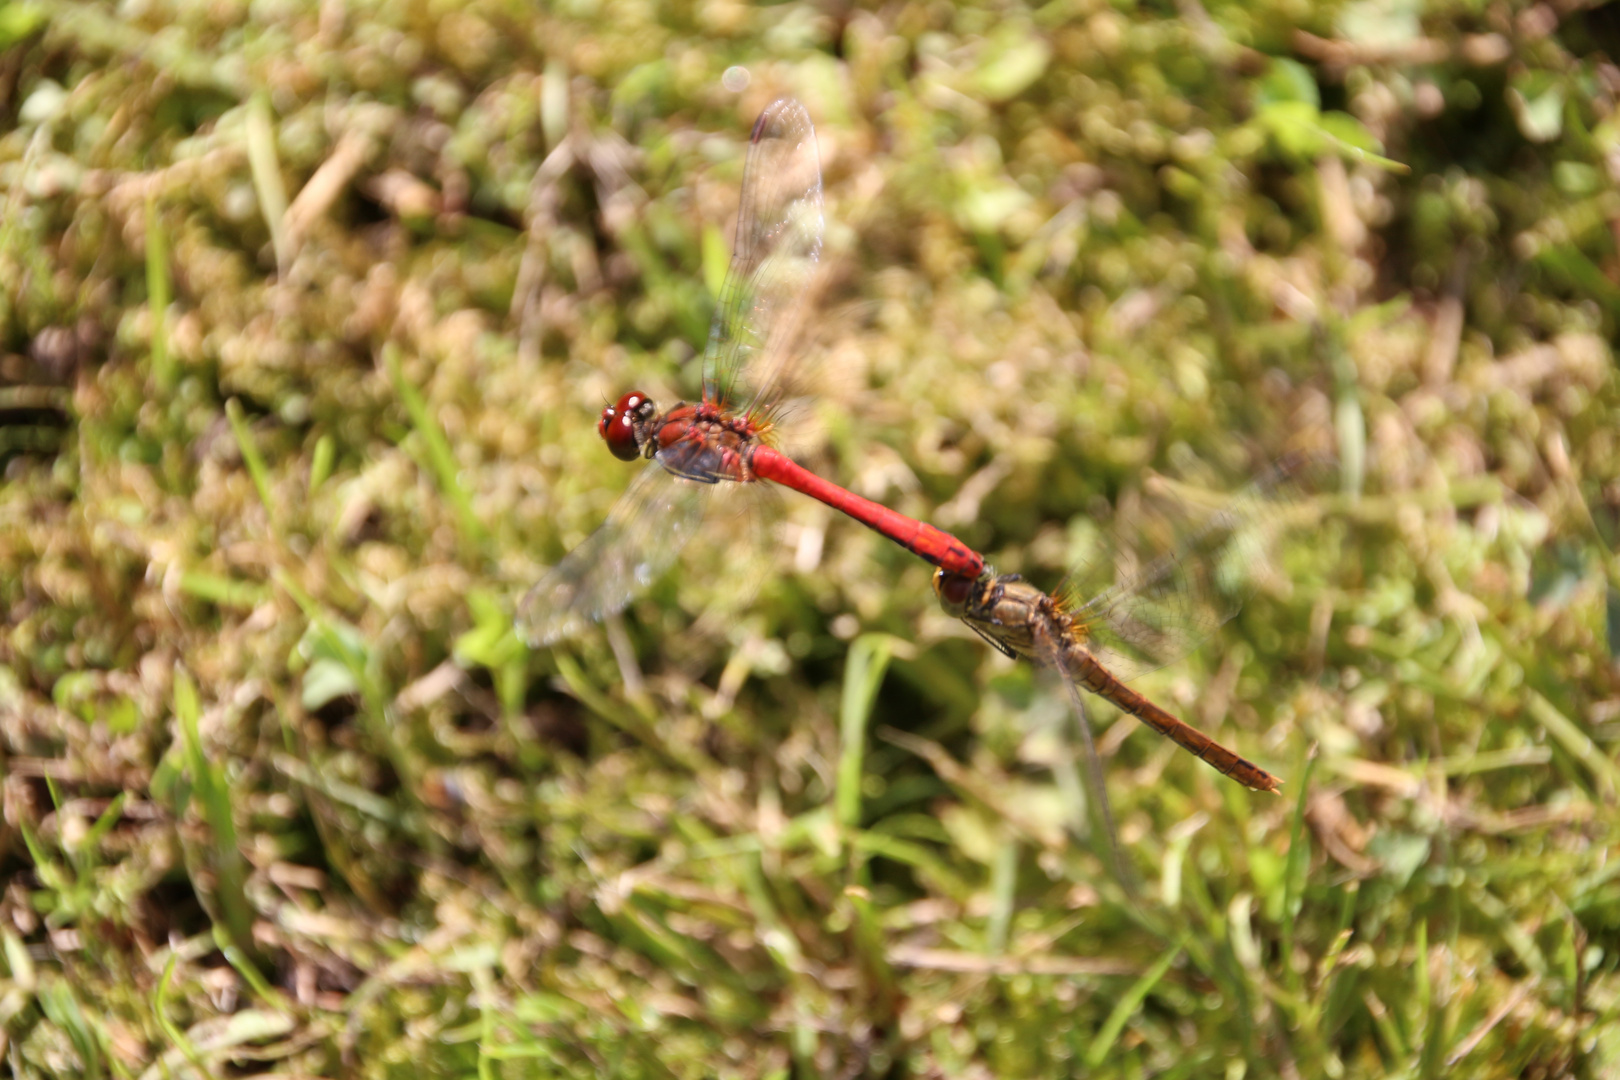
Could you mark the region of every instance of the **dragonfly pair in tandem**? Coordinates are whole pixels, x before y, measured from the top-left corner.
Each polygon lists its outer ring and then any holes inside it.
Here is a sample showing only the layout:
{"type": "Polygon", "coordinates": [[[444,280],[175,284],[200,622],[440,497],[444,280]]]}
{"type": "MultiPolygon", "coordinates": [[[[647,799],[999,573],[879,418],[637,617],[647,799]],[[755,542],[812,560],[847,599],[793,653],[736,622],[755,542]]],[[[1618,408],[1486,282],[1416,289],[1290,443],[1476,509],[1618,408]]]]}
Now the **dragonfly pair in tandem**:
{"type": "Polygon", "coordinates": [[[646,395],[632,390],[602,411],[597,430],[617,458],[650,460],[600,528],[570,553],[521,600],[517,614],[518,632],[534,648],[550,645],[619,610],[669,567],[702,518],[710,492],[722,482],[772,481],[815,498],[865,524],[936,566],[935,589],[942,606],[1007,655],[1049,666],[1061,676],[1081,717],[1080,687],[1104,697],[1240,783],[1261,791],[1277,791],[1277,778],[1184,723],[1123,684],[1125,679],[1180,657],[1231,616],[1236,604],[1211,574],[1241,541],[1278,485],[1262,485],[1192,534],[1194,542],[1093,596],[1042,592],[1016,575],[995,575],[977,552],[952,535],[863,498],[804,469],[771,445],[776,419],[791,381],[789,371],[821,248],[823,221],[820,169],[813,127],[802,105],[786,98],[767,107],[754,126],[745,165],[734,249],[704,355],[703,400],[660,410],[646,395]]]}

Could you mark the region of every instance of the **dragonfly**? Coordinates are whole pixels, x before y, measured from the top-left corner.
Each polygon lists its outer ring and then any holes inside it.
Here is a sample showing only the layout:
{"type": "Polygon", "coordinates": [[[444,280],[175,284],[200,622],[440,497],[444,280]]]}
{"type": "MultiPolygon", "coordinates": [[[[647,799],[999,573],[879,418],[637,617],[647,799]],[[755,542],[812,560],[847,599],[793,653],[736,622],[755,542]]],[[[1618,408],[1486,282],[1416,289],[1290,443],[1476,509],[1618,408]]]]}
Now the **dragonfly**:
{"type": "Polygon", "coordinates": [[[545,647],[623,609],[635,594],[660,576],[695,532],[712,500],[704,494],[722,482],[774,482],[822,501],[954,575],[975,579],[984,569],[983,557],[951,534],[862,497],[803,468],[773,445],[781,409],[793,383],[794,345],[809,308],[824,228],[820,166],[813,124],[801,103],[786,97],[765,108],[754,125],[744,169],[733,252],[704,352],[702,400],[661,409],[644,393],[632,389],[602,410],[597,429],[611,453],[622,460],[651,459],[594,533],[568,554],[518,604],[516,627],[530,647],[545,647]]]}
{"type": "MultiPolygon", "coordinates": [[[[1187,655],[1238,611],[1268,541],[1286,521],[1285,511],[1305,489],[1317,483],[1326,462],[1301,453],[1279,462],[1269,473],[1188,532],[1180,544],[1132,572],[1106,562],[1073,571],[1055,593],[1046,593],[1017,574],[997,574],[990,568],[976,578],[937,569],[932,584],[945,613],[961,620],[1003,654],[1057,671],[1079,719],[1091,762],[1095,760],[1080,689],[1099,695],[1240,784],[1260,792],[1279,793],[1282,780],[1169,712],[1126,684],[1132,679],[1187,655]]],[[[1097,799],[1107,815],[1099,768],[1091,768],[1097,799]]]]}

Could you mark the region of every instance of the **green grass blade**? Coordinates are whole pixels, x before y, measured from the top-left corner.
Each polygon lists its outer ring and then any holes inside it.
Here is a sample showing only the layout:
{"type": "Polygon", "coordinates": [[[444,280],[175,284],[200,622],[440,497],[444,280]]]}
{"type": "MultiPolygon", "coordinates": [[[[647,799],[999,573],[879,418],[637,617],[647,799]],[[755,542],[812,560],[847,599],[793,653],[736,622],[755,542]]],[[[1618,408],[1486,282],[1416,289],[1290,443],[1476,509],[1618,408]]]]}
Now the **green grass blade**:
{"type": "MultiPolygon", "coordinates": [[[[1283,884],[1284,890],[1280,929],[1281,953],[1284,958],[1292,958],[1295,947],[1295,924],[1301,908],[1301,895],[1304,889],[1309,866],[1309,847],[1305,830],[1305,815],[1313,776],[1320,758],[1316,748],[1312,747],[1301,775],[1290,827],[1290,837],[1283,884]]],[[[1297,996],[1303,993],[1300,971],[1290,962],[1285,962],[1284,967],[1290,990],[1297,996]]]]}
{"type": "Polygon", "coordinates": [[[89,1021],[70,983],[61,979],[54,979],[44,984],[36,998],[47,1018],[67,1035],[83,1064],[83,1076],[90,1080],[98,1080],[102,1076],[103,1048],[98,1033],[89,1021]]]}
{"type": "Polygon", "coordinates": [[[850,647],[844,679],[840,716],[840,754],[836,781],[835,806],[839,823],[846,828],[858,828],[861,817],[861,790],[867,729],[872,706],[892,655],[893,641],[887,634],[867,634],[857,638],[850,647]]]}
{"type": "Polygon", "coordinates": [[[290,257],[285,221],[288,199],[279,164],[270,102],[267,94],[260,92],[251,98],[247,110],[246,139],[251,175],[261,211],[271,235],[279,274],[287,274],[290,257]]]}
{"type": "Polygon", "coordinates": [[[459,470],[446,436],[431,414],[421,392],[404,376],[400,350],[391,343],[383,348],[383,356],[400,399],[404,405],[413,427],[423,441],[426,460],[425,464],[434,476],[442,495],[449,500],[455,512],[464,545],[470,550],[477,550],[487,541],[487,533],[473,511],[470,498],[458,479],[459,470]]]}
{"type": "Polygon", "coordinates": [[[1528,690],[1526,700],[1531,717],[1539,722],[1569,754],[1588,768],[1604,786],[1606,795],[1611,799],[1620,788],[1620,766],[1596,747],[1591,738],[1541,694],[1534,690],[1528,690]]]}
{"type": "Polygon", "coordinates": [[[849,837],[853,846],[864,855],[887,858],[913,868],[933,887],[959,902],[965,902],[974,894],[974,887],[953,870],[944,860],[934,855],[926,845],[870,831],[859,831],[849,837]]]}
{"type": "Polygon", "coordinates": [[[318,437],[313,450],[307,491],[313,495],[330,477],[334,465],[336,445],[335,441],[329,432],[318,437]]]}
{"type": "Polygon", "coordinates": [[[1094,1039],[1085,1056],[1086,1067],[1094,1070],[1101,1066],[1131,1017],[1141,1006],[1148,995],[1166,974],[1185,947],[1185,938],[1179,940],[1156,961],[1154,965],[1135,982],[1118,1001],[1094,1039]]]}
{"type": "Polygon", "coordinates": [[[252,435],[239,401],[235,397],[226,401],[225,410],[232,431],[259,498],[267,513],[272,532],[279,533],[277,513],[272,495],[268,469],[252,435]]]}
{"type": "Polygon", "coordinates": [[[986,936],[986,950],[992,955],[999,955],[1005,952],[1011,922],[1015,907],[1019,846],[1015,839],[1009,836],[1004,839],[996,854],[992,867],[990,888],[991,910],[986,936]]]}
{"type": "Polygon", "coordinates": [[[244,861],[238,846],[230,796],[231,788],[223,766],[210,763],[203,748],[200,733],[200,704],[195,684],[186,669],[177,667],[174,673],[174,711],[181,724],[194,789],[212,833],[215,893],[227,931],[233,941],[243,949],[252,949],[252,910],[245,893],[246,875],[244,861]]]}
{"type": "Polygon", "coordinates": [[[191,1041],[169,1017],[168,997],[178,959],[178,953],[171,951],[153,998],[153,1012],[159,1027],[173,1046],[179,1049],[184,1057],[205,1080],[213,1080],[213,1075],[191,1041]]]}
{"type": "Polygon", "coordinates": [[[107,808],[75,846],[81,852],[92,853],[117,822],[122,814],[128,792],[121,792],[111,800],[107,808]]]}
{"type": "Polygon", "coordinates": [[[176,373],[169,347],[167,317],[172,298],[172,280],[167,237],[155,198],[149,195],[145,205],[145,224],[146,270],[148,297],[151,319],[151,362],[153,381],[160,395],[166,396],[174,389],[176,373]]]}
{"type": "Polygon", "coordinates": [[[181,574],[179,582],[180,591],[195,598],[219,607],[251,610],[269,598],[269,591],[263,584],[233,580],[199,571],[186,571],[181,574]]]}
{"type": "Polygon", "coordinates": [[[246,954],[232,943],[219,926],[214,927],[214,938],[226,960],[248,984],[259,998],[278,1011],[284,1013],[290,1013],[290,1005],[284,996],[267,982],[246,954]]]}

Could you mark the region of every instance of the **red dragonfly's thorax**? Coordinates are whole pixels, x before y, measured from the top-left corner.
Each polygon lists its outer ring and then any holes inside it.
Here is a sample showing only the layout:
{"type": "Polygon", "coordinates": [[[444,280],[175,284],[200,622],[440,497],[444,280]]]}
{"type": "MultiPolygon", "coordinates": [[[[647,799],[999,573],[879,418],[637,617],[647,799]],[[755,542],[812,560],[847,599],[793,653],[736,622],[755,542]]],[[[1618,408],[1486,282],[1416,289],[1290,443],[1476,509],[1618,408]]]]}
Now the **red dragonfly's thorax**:
{"type": "Polygon", "coordinates": [[[757,440],[756,425],[746,417],[729,415],[712,402],[690,403],[680,402],[662,414],[645,394],[631,390],[603,410],[597,430],[615,456],[626,461],[656,456],[676,474],[711,483],[720,479],[749,480],[749,463],[757,440]]]}

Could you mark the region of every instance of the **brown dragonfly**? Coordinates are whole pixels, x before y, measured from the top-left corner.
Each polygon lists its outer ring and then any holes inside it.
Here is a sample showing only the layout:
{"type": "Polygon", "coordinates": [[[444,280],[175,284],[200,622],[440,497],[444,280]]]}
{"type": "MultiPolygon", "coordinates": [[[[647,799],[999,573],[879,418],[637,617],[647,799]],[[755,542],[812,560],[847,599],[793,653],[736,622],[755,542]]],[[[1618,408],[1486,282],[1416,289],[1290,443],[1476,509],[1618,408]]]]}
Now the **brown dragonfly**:
{"type": "MultiPolygon", "coordinates": [[[[1077,569],[1055,593],[1046,593],[1017,575],[987,571],[975,579],[938,569],[933,584],[943,608],[1009,657],[1026,659],[1057,671],[1068,691],[1089,749],[1090,739],[1080,688],[1107,699],[1235,781],[1257,791],[1278,793],[1281,779],[1178,718],[1126,685],[1129,680],[1185,656],[1236,613],[1278,529],[1288,523],[1287,510],[1304,490],[1317,488],[1329,463],[1302,453],[1278,463],[1266,476],[1207,516],[1165,555],[1130,570],[1115,561],[1100,562],[1101,570],[1077,569]]],[[[1096,795],[1107,813],[1101,785],[1096,795]]]]}

